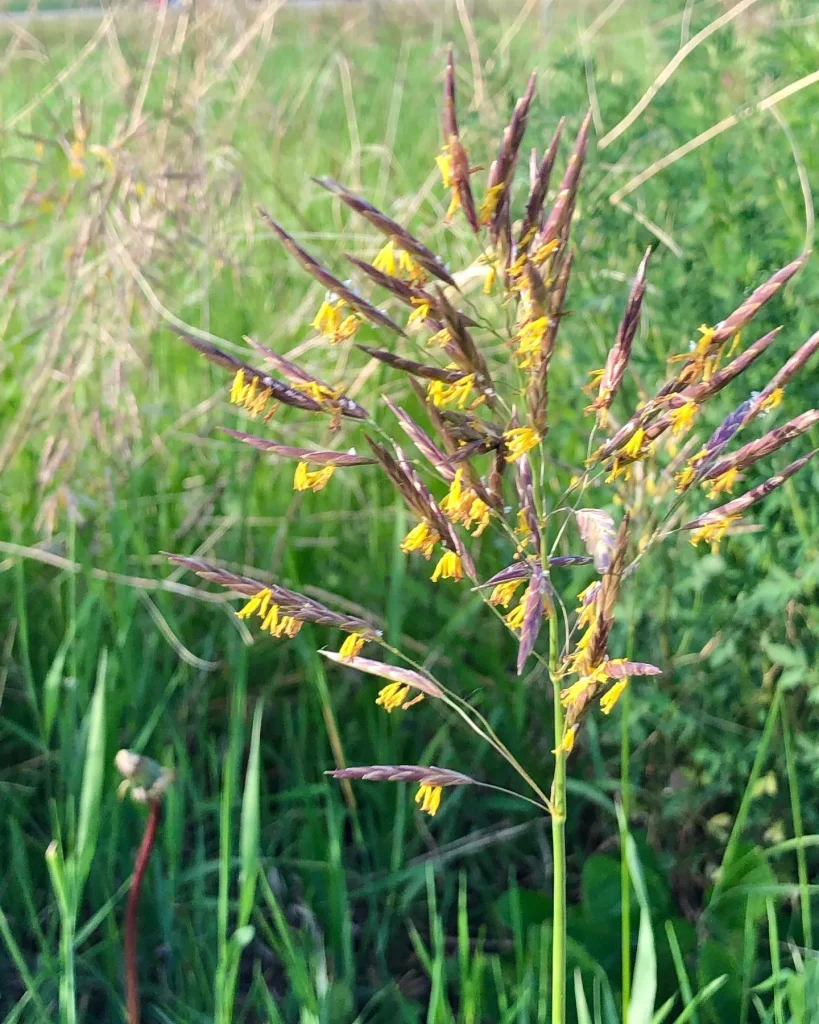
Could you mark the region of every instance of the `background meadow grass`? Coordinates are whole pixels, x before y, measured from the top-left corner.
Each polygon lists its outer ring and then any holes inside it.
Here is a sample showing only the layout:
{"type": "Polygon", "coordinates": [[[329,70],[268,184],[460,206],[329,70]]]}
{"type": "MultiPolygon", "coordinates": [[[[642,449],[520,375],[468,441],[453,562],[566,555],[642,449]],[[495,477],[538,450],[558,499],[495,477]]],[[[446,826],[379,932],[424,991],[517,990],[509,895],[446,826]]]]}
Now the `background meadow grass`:
{"type": "MultiPolygon", "coordinates": [[[[600,135],[625,115],[678,48],[685,23],[690,38],[726,9],[721,3],[630,0],[620,7],[557,5],[519,20],[520,3],[472,11],[482,62],[473,67],[456,5],[352,5],[341,13],[212,8],[148,18],[124,10],[107,22],[13,23],[3,27],[1,216],[5,226],[0,284],[0,810],[1,1010],[7,1020],[65,1020],[65,978],[75,976],[78,1021],[123,1019],[120,920],[142,813],[115,798],[114,751],[126,745],[177,769],[143,899],[140,950],[147,1021],[543,1021],[547,1016],[550,861],[547,825],[509,798],[454,791],[434,823],[421,821],[403,787],[340,788],[321,774],[333,764],[432,761],[511,785],[514,780],[426,705],[390,718],[375,707],[373,686],[322,662],[315,650],[338,639],[308,626],[290,643],[252,643],[223,600],[206,601],[191,579],[171,572],[160,551],[194,552],[272,573],[294,589],[322,588],[383,618],[384,629],[480,706],[527,767],[542,775],[549,760],[548,694],[514,678],[510,639],[464,589],[428,585],[426,568],[397,552],[407,517],[383,481],[368,469],[337,475],[323,494],[293,495],[290,472],[224,440],[214,428],[244,422],[225,402],[225,380],[167,329],[174,318],[238,344],[247,333],[351,386],[370,408],[378,392],[405,399],[396,377],[347,349],[327,351],[306,328],[322,296],[283,255],[253,213],[259,202],[336,269],[345,249],[372,256],[378,242],[308,179],[328,173],[383,204],[456,264],[475,258],[463,231],[441,229],[443,195],[434,172],[443,48],[453,38],[459,55],[462,119],[473,160],[485,163],[532,66],[541,74],[527,142],[541,148],[563,112],[575,130],[592,96],[600,135]],[[86,150],[81,177],[70,178],[68,153],[80,119],[117,168],[86,150]],[[57,899],[44,851],[59,836],[65,850],[68,897],[57,899]],[[250,912],[239,895],[257,846],[261,869],[250,912]],[[253,709],[263,716],[251,758],[253,709]]],[[[813,1021],[819,1004],[810,910],[812,846],[787,839],[819,833],[817,718],[818,471],[810,468],[769,499],[754,518],[763,527],[703,556],[680,540],[655,556],[625,597],[614,647],[631,643],[665,669],[658,682],[634,687],[629,709],[631,828],[642,869],[658,973],[657,1007],[676,994],[671,1020],[813,1021]],[[721,989],[697,1007],[693,993],[725,974],[721,989]]],[[[657,244],[630,389],[632,402],[703,322],[719,321],[761,278],[799,253],[806,239],[806,192],[819,178],[816,88],[800,92],[771,113],[751,115],[648,181],[616,208],[608,197],[635,174],[730,114],[815,70],[819,28],[811,3],[759,3],[695,50],[632,128],[607,150],[592,147],[574,233],[579,259],[553,371],[551,449],[565,463],[582,458],[582,440],[570,431],[588,371],[602,363],[642,249],[657,244]]],[[[593,1019],[612,1021],[619,1001],[620,869],[614,800],[620,784],[621,719],[591,720],[571,765],[573,806],[568,825],[571,965],[581,968],[593,1019]]],[[[819,275],[815,259],[760,319],[758,333],[782,322],[782,336],[748,383],[758,387],[819,323],[819,275]]],[[[816,403],[815,366],[788,390],[781,419],[816,403]]],[[[506,553],[488,534],[476,553],[492,572],[506,553]]],[[[268,425],[270,436],[290,437],[300,421],[286,410],[268,425]]],[[[714,422],[747,395],[730,392],[712,412],[714,422]]],[[[644,888],[634,891],[634,945],[644,888]]]]}

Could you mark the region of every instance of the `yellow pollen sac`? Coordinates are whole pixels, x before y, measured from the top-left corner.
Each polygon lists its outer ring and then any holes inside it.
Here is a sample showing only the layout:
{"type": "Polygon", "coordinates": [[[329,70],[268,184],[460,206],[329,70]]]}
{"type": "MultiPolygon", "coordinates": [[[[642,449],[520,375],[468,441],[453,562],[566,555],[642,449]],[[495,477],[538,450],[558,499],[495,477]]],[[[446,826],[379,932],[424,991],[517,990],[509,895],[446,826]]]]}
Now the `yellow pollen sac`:
{"type": "Polygon", "coordinates": [[[521,330],[517,338],[518,345],[515,356],[521,369],[531,369],[536,365],[538,357],[541,351],[543,339],[549,322],[547,316],[541,316],[527,323],[521,330]]]}
{"type": "Polygon", "coordinates": [[[503,436],[508,450],[506,457],[507,462],[514,462],[539,444],[541,439],[537,433],[530,427],[518,427],[505,431],[503,436]]]}
{"type": "Polygon", "coordinates": [[[705,357],[712,340],[716,332],[715,328],[709,327],[704,324],[699,327],[700,337],[697,341],[694,354],[696,358],[701,359],[705,357]]]}
{"type": "Polygon", "coordinates": [[[325,336],[332,336],[335,330],[341,321],[341,315],[340,310],[344,308],[344,304],[342,299],[335,303],[325,300],[321,305],[311,325],[325,336]]]}
{"type": "Polygon", "coordinates": [[[344,660],[352,659],[358,655],[367,641],[360,633],[354,632],[349,634],[343,643],[339,651],[340,657],[344,660]]]}
{"type": "Polygon", "coordinates": [[[411,300],[415,308],[408,318],[407,323],[408,327],[413,328],[421,324],[429,317],[431,309],[431,303],[414,298],[411,300]]]}
{"type": "Polygon", "coordinates": [[[267,403],[271,396],[272,392],[270,388],[266,386],[251,402],[246,403],[245,407],[253,419],[265,410],[267,403]]]}
{"type": "Polygon", "coordinates": [[[726,354],[726,358],[730,358],[738,348],[741,342],[741,331],[738,331],[733,337],[731,344],[726,354]]]}
{"type": "Polygon", "coordinates": [[[447,345],[451,342],[452,338],[449,328],[445,327],[431,335],[427,342],[427,346],[438,345],[442,347],[447,345]]]}
{"type": "Polygon", "coordinates": [[[333,344],[351,338],[357,331],[361,322],[358,316],[354,312],[344,316],[344,311],[348,308],[345,300],[339,299],[335,301],[324,300],[311,325],[333,344]]]}
{"type": "Polygon", "coordinates": [[[598,389],[603,377],[605,373],[605,368],[598,368],[588,372],[588,375],[590,379],[587,385],[583,385],[583,390],[588,393],[590,393],[596,389],[598,389]]]}
{"type": "Polygon", "coordinates": [[[532,256],[532,261],[539,266],[559,247],[559,239],[553,239],[538,248],[532,256]]]}
{"type": "Polygon", "coordinates": [[[574,704],[584,697],[590,688],[595,685],[594,680],[588,676],[583,676],[574,683],[560,692],[560,701],[564,708],[574,704]]]}
{"type": "Polygon", "coordinates": [[[481,535],[489,524],[491,513],[489,506],[475,494],[471,487],[463,487],[464,467],[459,467],[451,484],[447,494],[440,503],[440,507],[450,521],[454,523],[462,522],[467,529],[471,529],[473,524],[478,524],[472,535],[476,537],[481,535]]]}
{"type": "Polygon", "coordinates": [[[264,631],[268,631],[275,635],[275,631],[278,627],[279,621],[279,609],[277,605],[272,605],[263,617],[261,629],[264,631]]]}
{"type": "Polygon", "coordinates": [[[287,615],[281,618],[276,625],[269,628],[270,633],[277,638],[284,636],[291,638],[295,637],[302,627],[303,622],[291,616],[287,615]]]}
{"type": "Polygon", "coordinates": [[[489,604],[493,606],[501,606],[507,609],[517,590],[524,582],[524,578],[520,578],[497,584],[493,589],[489,599],[489,604]]]}
{"type": "Polygon", "coordinates": [[[645,439],[645,432],[642,428],[638,428],[634,434],[624,446],[622,450],[622,454],[632,460],[636,460],[640,458],[642,449],[645,439]]]}
{"type": "Polygon", "coordinates": [[[584,605],[591,592],[599,587],[599,581],[593,581],[583,589],[577,596],[577,600],[581,602],[581,605],[584,605]]]}
{"type": "Polygon", "coordinates": [[[670,413],[671,426],[672,432],[675,436],[680,436],[690,429],[696,416],[698,409],[697,405],[692,401],[686,401],[684,404],[670,413]]]}
{"type": "Polygon", "coordinates": [[[461,206],[461,202],[454,171],[454,164],[450,152],[449,145],[444,145],[441,152],[436,158],[436,162],[444,187],[451,190],[450,203],[446,216],[447,222],[461,206]]]}
{"type": "Polygon", "coordinates": [[[474,492],[463,486],[464,468],[458,467],[447,494],[440,503],[440,508],[452,522],[460,522],[467,513],[469,507],[474,497],[474,492]]]}
{"type": "Polygon", "coordinates": [[[551,752],[554,754],[562,753],[567,755],[571,753],[574,747],[575,739],[578,729],[578,725],[574,724],[565,730],[560,742],[556,749],[551,752]]]}
{"type": "Polygon", "coordinates": [[[521,600],[521,602],[510,612],[506,615],[504,620],[506,624],[510,629],[517,630],[522,628],[525,612],[525,600],[521,600]]]}
{"type": "Polygon", "coordinates": [[[475,374],[468,374],[449,384],[442,381],[433,380],[429,383],[427,391],[427,398],[437,407],[441,408],[447,405],[455,405],[459,408],[464,408],[474,387],[475,379],[475,374]]]}
{"type": "Polygon", "coordinates": [[[293,389],[307,395],[322,405],[331,404],[336,401],[343,393],[341,388],[332,389],[315,381],[293,383],[293,389]]]}
{"type": "Polygon", "coordinates": [[[244,371],[240,368],[236,373],[231,388],[229,398],[231,403],[235,404],[239,404],[242,395],[245,387],[244,371]]]}
{"type": "Polygon", "coordinates": [[[778,387],[773,390],[762,402],[760,406],[761,411],[768,412],[778,407],[781,403],[784,396],[784,389],[778,387]]]}
{"type": "Polygon", "coordinates": [[[581,651],[587,650],[591,643],[591,640],[594,632],[593,628],[589,628],[583,636],[576,642],[576,650],[581,651]]]}
{"type": "Polygon", "coordinates": [[[258,380],[254,375],[250,381],[242,390],[237,404],[246,409],[252,408],[258,394],[258,380]]]}
{"type": "Polygon", "coordinates": [[[596,621],[597,606],[596,602],[592,601],[579,607],[578,609],[577,628],[581,629],[585,628],[596,621]]]}
{"type": "Polygon", "coordinates": [[[372,265],[375,269],[392,276],[396,276],[397,265],[394,241],[389,241],[380,251],[374,260],[372,265]]]}
{"type": "Polygon", "coordinates": [[[408,685],[396,682],[392,682],[380,690],[375,703],[389,713],[403,706],[411,690],[408,685]]]}
{"type": "Polygon", "coordinates": [[[445,188],[453,188],[455,184],[453,174],[453,164],[448,145],[444,145],[441,153],[435,158],[437,166],[441,175],[442,182],[445,188]]]}
{"type": "Polygon", "coordinates": [[[603,695],[600,700],[600,706],[603,714],[609,715],[625,690],[628,684],[628,678],[624,678],[615,682],[603,695]]]}
{"type": "Polygon", "coordinates": [[[399,271],[406,276],[410,283],[416,285],[422,284],[426,279],[426,272],[412,257],[409,253],[402,249],[399,252],[399,271]]]}
{"type": "Polygon", "coordinates": [[[497,263],[493,263],[488,266],[484,281],[483,288],[483,294],[487,295],[491,293],[497,278],[497,263]]]}
{"type": "Polygon", "coordinates": [[[712,544],[712,550],[716,550],[721,540],[729,528],[741,518],[739,515],[731,515],[714,522],[706,524],[693,532],[689,542],[696,546],[700,541],[712,544]]]}
{"type": "Polygon", "coordinates": [[[350,314],[344,318],[338,328],[332,341],[336,343],[352,338],[360,327],[361,321],[356,314],[350,314]]]}
{"type": "Polygon", "coordinates": [[[299,462],[294,473],[293,490],[298,491],[310,490],[316,492],[323,489],[335,471],[335,466],[329,465],[315,471],[310,471],[307,462],[299,462]]]}
{"type": "Polygon", "coordinates": [[[522,554],[534,541],[534,536],[529,524],[526,510],[522,508],[518,510],[516,517],[516,525],[514,531],[515,536],[519,539],[517,550],[518,555],[522,554]]]}
{"type": "Polygon", "coordinates": [[[710,500],[715,500],[720,493],[732,493],[734,487],[737,481],[740,471],[736,468],[730,468],[719,476],[712,480],[704,481],[703,485],[706,490],[707,496],[710,500]]]}
{"type": "Polygon", "coordinates": [[[437,531],[423,520],[411,530],[400,544],[400,550],[405,553],[419,551],[427,560],[431,557],[435,544],[439,542],[440,536],[437,531]]]}
{"type": "Polygon", "coordinates": [[[236,612],[237,617],[241,619],[247,619],[257,613],[262,617],[266,614],[272,595],[271,591],[267,588],[263,588],[248,601],[241,609],[236,612]]]}
{"type": "Polygon", "coordinates": [[[478,217],[480,225],[488,225],[494,216],[500,201],[504,188],[502,181],[488,189],[486,193],[480,208],[478,217]]]}
{"type": "Polygon", "coordinates": [[[471,503],[468,512],[463,521],[466,528],[470,530],[474,522],[477,527],[472,533],[472,537],[478,537],[482,534],[489,524],[491,515],[490,507],[480,498],[476,496],[471,503]]]}
{"type": "Polygon", "coordinates": [[[682,471],[676,475],[676,492],[680,493],[685,490],[693,483],[697,470],[697,464],[708,455],[707,450],[703,448],[689,459],[687,464],[682,471]]]}
{"type": "Polygon", "coordinates": [[[440,579],[453,579],[458,581],[463,579],[463,570],[460,557],[454,552],[446,551],[437,564],[431,578],[432,582],[436,582],[440,579]]]}
{"type": "Polygon", "coordinates": [[[422,783],[415,797],[415,802],[421,804],[421,810],[431,816],[435,816],[441,802],[442,792],[442,787],[438,785],[434,785],[427,783],[422,783]]]}
{"type": "Polygon", "coordinates": [[[619,457],[616,457],[612,464],[610,473],[606,478],[606,483],[613,483],[621,474],[627,482],[632,478],[632,468],[630,463],[622,463],[619,457]]]}
{"type": "Polygon", "coordinates": [[[528,257],[524,250],[511,264],[508,271],[510,277],[514,280],[520,279],[521,282],[519,290],[528,292],[528,286],[524,283],[525,279],[524,272],[528,257]]]}

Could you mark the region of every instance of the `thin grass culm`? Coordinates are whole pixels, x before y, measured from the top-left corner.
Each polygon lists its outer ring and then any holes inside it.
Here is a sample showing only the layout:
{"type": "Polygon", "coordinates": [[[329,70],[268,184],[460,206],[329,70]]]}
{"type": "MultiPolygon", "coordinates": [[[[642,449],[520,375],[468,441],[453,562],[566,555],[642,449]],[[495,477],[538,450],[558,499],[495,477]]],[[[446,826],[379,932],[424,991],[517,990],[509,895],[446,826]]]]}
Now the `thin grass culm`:
{"type": "MultiPolygon", "coordinates": [[[[283,444],[234,428],[227,433],[269,457],[294,462],[294,490],[331,493],[341,475],[382,473],[414,519],[399,548],[412,559],[426,561],[432,584],[472,589],[515,639],[518,685],[544,688],[553,705],[552,757],[542,776],[525,768],[478,708],[389,642],[364,611],[349,615],[268,577],[182,554],[169,554],[170,561],[245,599],[236,613],[245,626],[280,640],[295,637],[306,622],[342,637],[338,650],[320,652],[340,668],[380,679],[374,701],[388,715],[402,714],[420,703],[440,708],[489,747],[519,777],[519,795],[551,818],[553,851],[551,1024],[565,1024],[567,1003],[566,866],[567,769],[590,713],[612,714],[633,679],[649,679],[662,669],[645,662],[609,654],[618,601],[659,544],[684,537],[713,549],[739,529],[744,513],[804,466],[817,451],[808,451],[751,487],[742,482],[757,463],[803,436],[819,417],[814,409],[754,437],[748,433],[759,418],[777,415],[788,383],[819,347],[819,333],[801,345],[762,391],[744,397],[702,444],[694,436],[709,400],[730,386],[779,336],[773,331],[743,349],[740,335],[806,262],[805,253],[774,274],[713,327],[692,319],[689,350],[671,357],[665,374],[637,405],[629,398],[630,360],[647,297],[650,249],[641,257],[627,294],[619,298],[620,323],[602,368],[590,367],[586,396],[576,393],[575,450],[587,453],[572,467],[549,445],[551,372],[561,326],[571,310],[572,224],[580,193],[592,116],[581,117],[557,186],[551,184],[566,126],[561,118],[540,156],[519,160],[537,83],[533,74],[512,113],[482,187],[458,126],[455,59],[450,49],[444,72],[442,149],[435,159],[448,204],[446,218],[464,248],[472,246],[471,263],[456,271],[407,228],[334,179],[316,180],[337,205],[380,235],[380,249],[372,261],[347,253],[354,280],[328,270],[265,210],[259,216],[286,253],[325,291],[310,326],[321,352],[342,345],[350,358],[366,359],[370,380],[376,367],[407,379],[403,406],[375,392],[366,406],[348,394],[348,387],[249,338],[246,360],[186,333],[180,335],[206,359],[228,371],[224,397],[251,419],[276,422],[288,437],[307,422],[321,438],[283,444]],[[518,163],[528,163],[529,192],[519,195],[518,163]],[[487,551],[504,551],[505,561],[483,570],[487,551]],[[639,499],[648,487],[652,496],[649,514],[639,499]],[[475,543],[487,531],[497,534],[491,545],[475,543]],[[739,432],[750,438],[739,449],[731,446],[739,432]],[[398,440],[404,435],[416,450],[410,455],[398,440]],[[379,345],[357,343],[376,334],[379,345]]],[[[328,774],[343,780],[413,783],[419,811],[435,817],[453,787],[501,788],[449,766],[378,764],[336,769],[328,774]]]]}

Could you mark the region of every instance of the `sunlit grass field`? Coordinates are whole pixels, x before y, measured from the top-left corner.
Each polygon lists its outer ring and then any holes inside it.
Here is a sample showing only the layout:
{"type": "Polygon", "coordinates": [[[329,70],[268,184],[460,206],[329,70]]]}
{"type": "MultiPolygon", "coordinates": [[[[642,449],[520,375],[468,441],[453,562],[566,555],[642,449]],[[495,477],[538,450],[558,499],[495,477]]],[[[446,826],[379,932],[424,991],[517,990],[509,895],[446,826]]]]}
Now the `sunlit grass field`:
{"type": "MultiPolygon", "coordinates": [[[[0,816],[0,1009],[6,1021],[124,1020],[121,915],[144,815],[116,797],[115,751],[126,746],[176,769],[143,895],[139,947],[145,1021],[278,1021],[546,1021],[551,873],[548,822],[507,797],[454,791],[434,821],[421,820],[404,786],[343,789],[322,774],[340,764],[437,763],[512,785],[500,767],[430,706],[387,717],[368,682],[321,660],[316,650],[340,638],[308,626],[291,642],[252,638],[223,597],[169,566],[161,552],[196,553],[234,567],[252,567],[344,610],[366,609],[386,632],[482,709],[528,770],[538,774],[551,756],[549,693],[514,677],[514,644],[474,593],[428,583],[429,570],[397,549],[411,522],[382,478],[369,470],[340,475],[320,494],[292,492],[292,469],[257,456],[215,430],[247,422],[226,400],[226,377],[183,344],[171,328],[189,325],[239,352],[246,334],[346,385],[351,396],[406,398],[401,379],[348,345],[330,351],[309,327],[323,294],[289,262],[254,212],[259,203],[343,277],[343,251],[372,258],[379,241],[309,179],[326,173],[361,191],[459,266],[477,255],[463,226],[443,227],[446,199],[435,170],[446,43],[458,50],[462,129],[474,161],[485,165],[533,66],[541,75],[526,142],[541,151],[562,114],[572,135],[591,103],[597,141],[622,120],[680,48],[730,8],[723,3],[524,4],[355,4],[327,11],[207,8],[113,15],[102,21],[2,25],[0,218],[0,816]],[[240,885],[255,835],[261,869],[248,927],[241,928],[240,885]],[[54,839],[65,853],[62,870],[44,857],[54,839]],[[256,757],[250,757],[254,709],[262,716],[256,757]]],[[[652,926],[658,1008],[674,997],[667,1021],[813,1021],[819,998],[811,909],[819,822],[817,742],[819,522],[817,470],[810,468],[766,502],[754,529],[706,556],[673,539],[625,596],[617,630],[665,673],[634,686],[628,716],[592,720],[571,761],[569,964],[580,969],[593,1020],[619,1021],[621,913],[617,814],[622,743],[630,745],[631,826],[646,888],[633,896],[633,952],[641,916],[652,926]]],[[[580,389],[606,357],[642,250],[656,246],[628,388],[635,399],[700,327],[726,316],[755,284],[813,244],[813,200],[819,175],[818,84],[805,83],[770,110],[759,102],[816,71],[819,26],[812,3],[758,3],[701,40],[625,132],[602,150],[593,141],[575,223],[576,268],[552,373],[551,450],[562,465],[583,460],[566,415],[588,401],[580,389]],[[664,158],[723,121],[724,128],[663,167],[664,158]]],[[[754,366],[748,386],[757,387],[819,324],[819,275],[815,259],[760,317],[757,334],[783,323],[781,346],[754,366]]],[[[775,415],[785,419],[817,403],[817,367],[809,367],[775,415]]],[[[286,409],[265,428],[286,444],[300,418],[286,409]]],[[[475,547],[478,564],[500,565],[496,539],[487,533],[475,547]]],[[[710,426],[748,395],[724,396],[710,426]]],[[[369,326],[357,340],[384,343],[369,326]]]]}

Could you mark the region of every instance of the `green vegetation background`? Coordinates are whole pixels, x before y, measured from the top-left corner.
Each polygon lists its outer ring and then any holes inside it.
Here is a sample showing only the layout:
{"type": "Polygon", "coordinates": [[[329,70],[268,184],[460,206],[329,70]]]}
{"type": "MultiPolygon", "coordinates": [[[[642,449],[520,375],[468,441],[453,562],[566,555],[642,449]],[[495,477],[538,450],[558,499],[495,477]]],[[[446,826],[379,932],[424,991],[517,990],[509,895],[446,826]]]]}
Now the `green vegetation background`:
{"type": "MultiPolygon", "coordinates": [[[[73,845],[100,653],[107,650],[98,835],[92,868],[78,904],[76,962],[79,1020],[122,1020],[120,919],[142,815],[116,799],[112,755],[124,745],[174,765],[178,773],[144,894],[140,943],[146,1020],[185,1022],[214,1020],[214,986],[223,986],[238,893],[240,809],[253,706],[262,700],[260,841],[263,876],[238,969],[235,1010],[223,1020],[545,1021],[550,870],[547,824],[507,798],[454,791],[433,823],[420,821],[403,787],[359,786],[352,800],[321,774],[335,763],[435,762],[513,785],[506,772],[425,704],[390,718],[373,705],[373,685],[322,664],[315,650],[338,639],[308,627],[293,642],[244,644],[228,609],[145,582],[173,578],[160,551],[196,552],[270,572],[292,587],[319,586],[381,616],[391,641],[409,636],[453,688],[474,698],[530,770],[546,775],[551,743],[547,692],[516,680],[510,640],[475,597],[452,585],[430,586],[427,568],[396,550],[408,522],[390,490],[369,470],[337,475],[323,494],[293,495],[289,469],[258,459],[214,431],[243,421],[224,401],[225,377],[181,344],[162,322],[167,313],[238,344],[247,333],[285,353],[304,344],[320,296],[257,223],[252,208],[260,202],[336,268],[345,249],[373,255],[377,241],[308,180],[324,172],[364,191],[458,262],[474,258],[464,233],[440,228],[443,197],[434,173],[443,46],[453,38],[459,53],[463,123],[473,160],[485,163],[532,66],[542,75],[527,141],[541,149],[562,113],[575,130],[593,94],[606,130],[626,114],[678,47],[686,9],[692,36],[726,9],[721,3],[633,0],[590,36],[582,36],[603,5],[536,12],[510,32],[521,5],[475,15],[485,102],[471,110],[473,72],[454,4],[403,11],[364,3],[345,13],[287,12],[256,26],[239,53],[230,50],[260,13],[198,11],[175,57],[176,16],[154,37],[154,22],[125,17],[73,66],[98,27],[85,21],[3,28],[6,66],[0,82],[3,246],[0,369],[0,862],[1,925],[0,1010],[11,1020],[57,1019],[57,993],[67,954],[43,853],[56,836],[73,845]],[[88,156],[85,176],[71,182],[66,154],[81,103],[93,143],[103,145],[143,101],[118,159],[142,190],[108,195],[105,164],[88,156]],[[89,249],[71,264],[90,223],[89,249]]],[[[770,859],[757,852],[801,832],[819,833],[818,693],[819,469],[808,468],[754,515],[760,527],[705,555],[673,539],[628,592],[614,642],[664,666],[664,676],[633,687],[629,725],[634,828],[652,907],[661,1001],[679,988],[665,921],[671,921],[694,991],[723,972],[730,977],[699,1020],[808,1020],[817,980],[800,905],[815,861],[809,848],[800,893],[793,847],[770,859]],[[708,901],[743,795],[743,864],[718,907],[708,901]]],[[[566,463],[582,457],[580,385],[605,356],[642,249],[655,243],[645,315],[633,358],[632,402],[704,323],[719,321],[767,274],[796,256],[806,240],[806,210],[799,168],[815,191],[819,168],[815,85],[768,113],[751,115],[643,184],[619,209],[607,198],[621,183],[717,122],[815,69],[819,28],[811,3],[761,3],[696,49],[637,121],[609,150],[592,146],[574,232],[578,258],[553,378],[552,451],[566,463]]],[[[602,1014],[619,999],[620,874],[613,802],[620,774],[620,715],[591,722],[569,768],[575,784],[568,831],[573,962],[600,985],[602,1014]]],[[[710,414],[715,423],[819,326],[819,274],[815,260],[754,325],[754,337],[781,322],[781,341],[710,414]]],[[[357,379],[364,357],[306,348],[327,377],[357,379]]],[[[815,364],[787,392],[781,420],[817,403],[815,364]]],[[[362,400],[403,387],[388,371],[360,382],[362,400]]],[[[509,554],[487,534],[477,552],[487,574],[509,554]]],[[[300,420],[284,414],[270,424],[271,435],[292,438],[300,420]]]]}

